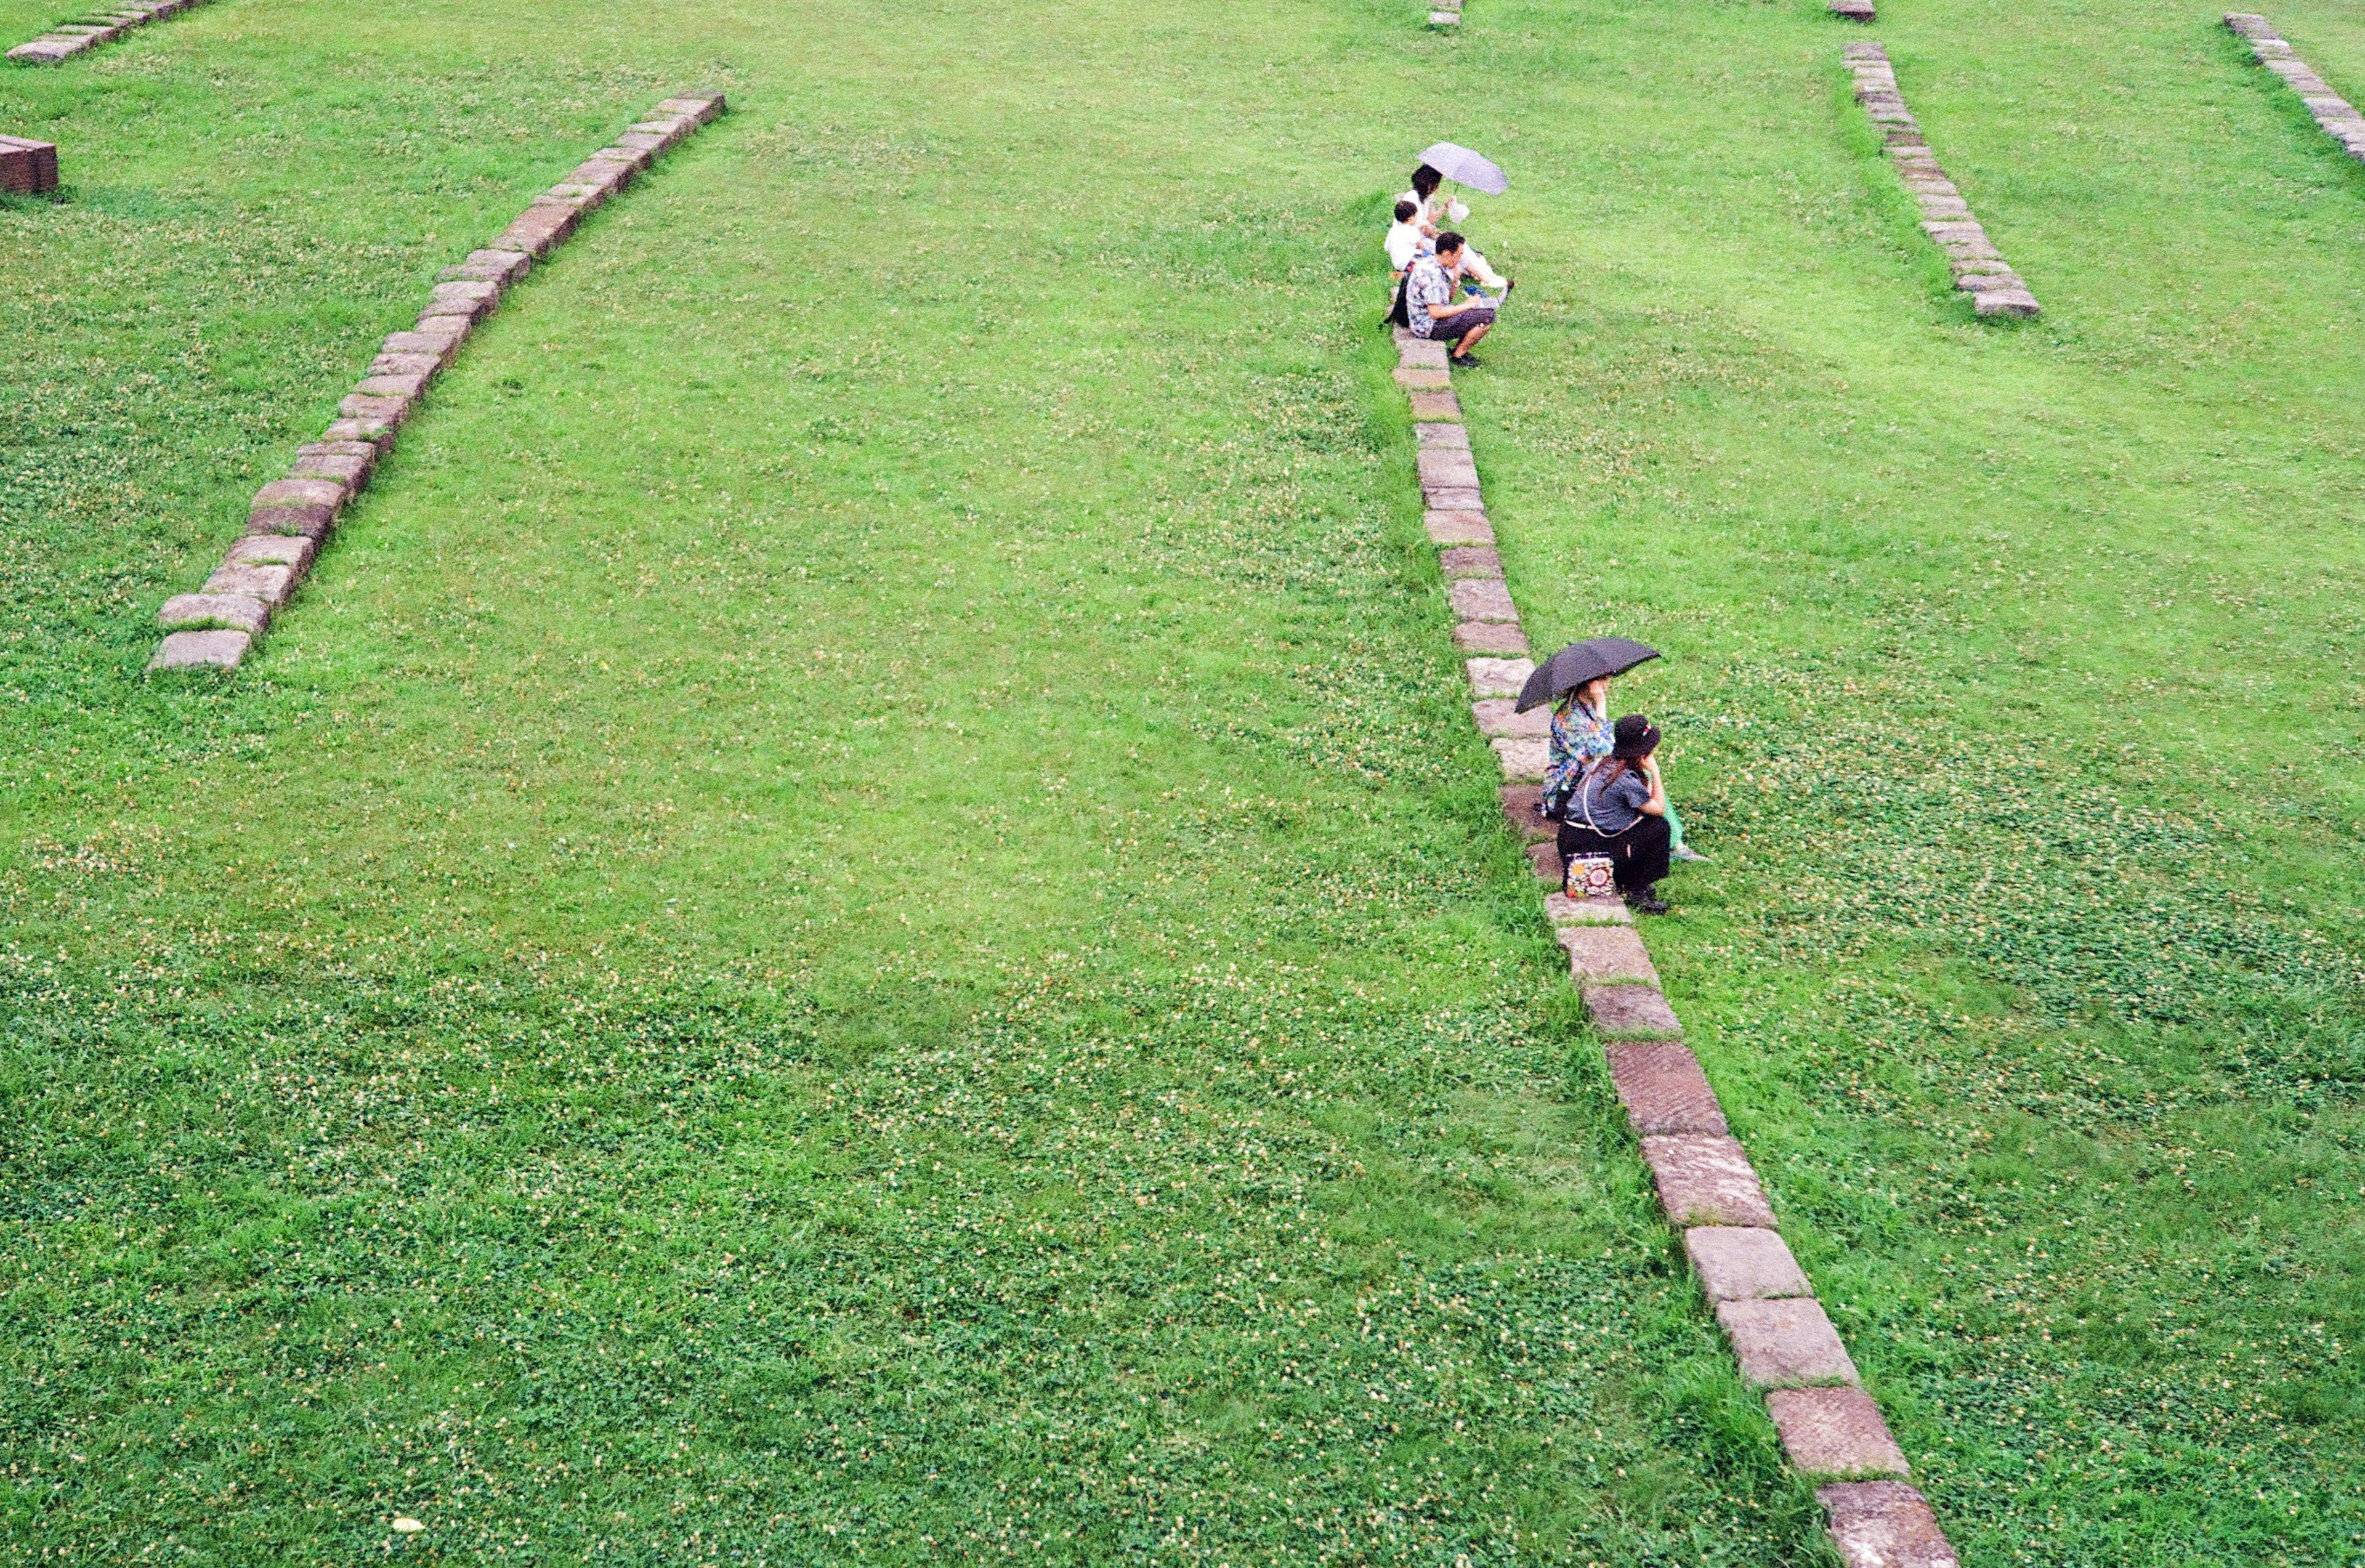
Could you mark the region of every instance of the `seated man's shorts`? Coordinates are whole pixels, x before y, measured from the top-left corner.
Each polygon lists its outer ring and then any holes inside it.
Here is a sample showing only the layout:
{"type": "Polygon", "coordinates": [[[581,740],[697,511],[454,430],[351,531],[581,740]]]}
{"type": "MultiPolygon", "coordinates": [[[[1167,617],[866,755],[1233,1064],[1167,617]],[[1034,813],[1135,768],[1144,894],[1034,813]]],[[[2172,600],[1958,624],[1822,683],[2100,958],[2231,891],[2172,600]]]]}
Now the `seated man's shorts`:
{"type": "Polygon", "coordinates": [[[1482,326],[1490,325],[1496,319],[1496,309],[1490,306],[1473,306],[1435,321],[1430,335],[1433,340],[1457,344],[1465,336],[1482,326]]]}

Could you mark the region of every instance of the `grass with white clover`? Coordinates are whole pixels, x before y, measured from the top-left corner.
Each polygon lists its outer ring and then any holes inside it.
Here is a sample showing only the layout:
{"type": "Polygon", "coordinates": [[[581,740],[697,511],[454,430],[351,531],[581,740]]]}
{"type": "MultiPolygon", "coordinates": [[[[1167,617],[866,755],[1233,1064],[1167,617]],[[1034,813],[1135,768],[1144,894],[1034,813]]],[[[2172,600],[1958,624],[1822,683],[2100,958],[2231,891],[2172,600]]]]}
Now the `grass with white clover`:
{"type": "MultiPolygon", "coordinates": [[[[2359,1557],[2357,678],[2358,410],[2343,359],[2365,300],[2365,181],[2202,16],[2113,4],[2031,25],[1999,8],[1897,13],[1879,28],[1933,143],[2049,314],[1998,330],[1947,297],[1838,80],[1839,31],[1811,6],[1474,4],[1456,39],[1396,4],[1216,6],[420,5],[219,0],[59,70],[0,73],[0,127],[60,142],[69,190],[0,206],[0,916],[6,927],[0,1231],[0,1531],[38,1560],[342,1562],[382,1551],[447,1561],[1809,1563],[1828,1550],[1675,1262],[1494,803],[1412,503],[1410,443],[1376,315],[1375,220],[1409,151],[1444,134],[1497,153],[1518,183],[1473,225],[1523,287],[1464,398],[1513,581],[1538,636],[1619,629],[1671,655],[1623,694],[1668,722],[1670,774],[1715,868],[1682,873],[1653,950],[1795,1240],[1969,1562],[2342,1564],[2359,1557]],[[141,682],[155,604],[196,581],[432,274],[659,95],[710,84],[734,106],[568,245],[466,350],[252,667],[230,681],[141,682]]],[[[2331,81],[2365,87],[2365,31],[2322,5],[2274,17],[2331,81]]],[[[0,35],[30,36],[52,13],[0,0],[0,35]]]]}

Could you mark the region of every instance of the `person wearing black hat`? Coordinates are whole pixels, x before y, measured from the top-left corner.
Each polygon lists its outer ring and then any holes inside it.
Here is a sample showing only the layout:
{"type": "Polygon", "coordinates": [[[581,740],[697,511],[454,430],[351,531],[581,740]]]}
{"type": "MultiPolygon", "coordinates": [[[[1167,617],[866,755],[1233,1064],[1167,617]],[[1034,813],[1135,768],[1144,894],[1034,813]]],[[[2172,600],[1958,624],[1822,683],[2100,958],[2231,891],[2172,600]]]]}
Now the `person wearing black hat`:
{"type": "Polygon", "coordinates": [[[1629,714],[1615,721],[1610,752],[1588,767],[1568,804],[1558,834],[1558,850],[1564,863],[1579,857],[1607,856],[1612,862],[1614,881],[1629,905],[1644,913],[1664,914],[1669,907],[1655,894],[1655,884],[1669,873],[1671,842],[1665,793],[1654,756],[1662,733],[1642,715],[1629,714]]]}

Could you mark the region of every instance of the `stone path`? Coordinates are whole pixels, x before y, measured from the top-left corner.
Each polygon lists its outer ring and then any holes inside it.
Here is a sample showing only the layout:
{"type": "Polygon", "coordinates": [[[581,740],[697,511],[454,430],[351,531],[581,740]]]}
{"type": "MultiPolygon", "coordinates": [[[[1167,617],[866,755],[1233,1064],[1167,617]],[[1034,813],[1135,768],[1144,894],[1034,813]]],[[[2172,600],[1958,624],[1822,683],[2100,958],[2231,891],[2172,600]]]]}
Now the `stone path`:
{"type": "Polygon", "coordinates": [[[1925,1498],[1905,1480],[1911,1469],[1779,1230],[1779,1220],[1683,1032],[1628,908],[1617,898],[1574,901],[1562,892],[1558,853],[1534,812],[1548,753],[1548,714],[1515,714],[1513,700],[1534,667],[1516,605],[1508,592],[1443,345],[1397,330],[1397,379],[1412,403],[1426,532],[1439,549],[1456,646],[1464,654],[1474,720],[1499,759],[1501,808],[1513,830],[1530,840],[1530,857],[1552,925],[1603,1047],[1609,1077],[1673,1226],[1745,1380],[1760,1391],[1792,1467],[1817,1486],[1832,1539],[1847,1568],[1958,1568],[1957,1559],[1925,1498]]]}
{"type": "Polygon", "coordinates": [[[1828,9],[1834,15],[1846,19],[1867,24],[1877,19],[1874,0],[1829,0],[1828,9]]]}
{"type": "Polygon", "coordinates": [[[1900,92],[1885,50],[1879,43],[1861,42],[1844,45],[1843,54],[1855,77],[1855,96],[1883,132],[1886,150],[1922,212],[1922,228],[1947,254],[1957,288],[1972,297],[1978,315],[2033,318],[2039,314],[2038,301],[2020,276],[2007,263],[1936,162],[1900,92]]]}
{"type": "Polygon", "coordinates": [[[43,194],[55,190],[60,181],[57,150],[53,144],[0,134],[0,192],[17,194],[43,194]]]}
{"type": "Polygon", "coordinates": [[[6,58],[27,64],[54,64],[111,40],[132,29],[172,16],[204,0],[120,0],[101,6],[83,20],[55,27],[34,39],[8,50],[6,58]]]}
{"type": "Polygon", "coordinates": [[[1448,29],[1457,28],[1462,20],[1463,0],[1431,0],[1431,7],[1428,13],[1428,25],[1434,28],[1448,29]]]}
{"type": "Polygon", "coordinates": [[[2225,26],[2248,42],[2255,59],[2301,96],[2303,102],[2324,130],[2359,161],[2365,161],[2365,116],[2333,91],[2294,53],[2290,44],[2276,35],[2264,16],[2250,14],[2226,14],[2223,18],[2225,26]]]}
{"type": "Polygon", "coordinates": [[[285,477],[264,485],[252,500],[247,531],[199,591],[173,597],[158,611],[165,634],[148,668],[237,667],[259,642],[275,612],[289,601],[347,502],[362,489],[435,375],[450,364],[476,325],[495,308],[504,291],[573,232],[585,215],[619,193],[656,157],[723,111],[724,98],[720,95],[670,99],[533,201],[491,245],[445,271],[416,324],[386,337],[378,355],[318,441],[302,447],[285,477]]]}

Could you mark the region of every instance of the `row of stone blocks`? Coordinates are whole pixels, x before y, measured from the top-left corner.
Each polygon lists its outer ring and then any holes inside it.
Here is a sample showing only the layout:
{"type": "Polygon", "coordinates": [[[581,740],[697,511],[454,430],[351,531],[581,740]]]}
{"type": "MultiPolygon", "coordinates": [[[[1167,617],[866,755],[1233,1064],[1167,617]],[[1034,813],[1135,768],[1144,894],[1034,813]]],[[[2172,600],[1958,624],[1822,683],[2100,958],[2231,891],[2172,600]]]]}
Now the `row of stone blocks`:
{"type": "Polygon", "coordinates": [[[1547,711],[1515,712],[1516,697],[1534,667],[1516,606],[1509,596],[1443,345],[1399,330],[1397,379],[1411,398],[1426,532],[1438,548],[1479,729],[1490,739],[1505,778],[1500,794],[1507,820],[1529,839],[1537,879],[1552,887],[1544,904],[1604,1049],[1612,1083],[1637,1136],[1661,1200],[1747,1381],[1762,1392],[1788,1458],[1802,1475],[1817,1482],[1830,1532],[1848,1568],[1956,1568],[1956,1559],[1926,1500],[1907,1480],[1909,1465],[1783,1238],[1765,1193],[1683,1033],[1630,913],[1620,899],[1573,900],[1561,891],[1558,854],[1535,810],[1550,745],[1547,711]]]}
{"type": "Polygon", "coordinates": [[[60,182],[57,150],[53,144],[0,134],[0,192],[14,194],[43,194],[54,190],[60,182]]]}
{"type": "Polygon", "coordinates": [[[2326,84],[2274,30],[2263,16],[2253,14],[2225,14],[2224,24],[2248,42],[2255,59],[2298,94],[2321,128],[2354,157],[2365,162],[2365,116],[2326,84]]]}
{"type": "Polygon", "coordinates": [[[121,0],[74,20],[53,28],[39,37],[7,50],[7,58],[23,63],[53,64],[116,39],[130,29],[159,20],[198,4],[203,0],[121,0]]]}
{"type": "Polygon", "coordinates": [[[1922,212],[1922,229],[1946,252],[1957,288],[1972,297],[1978,315],[2033,318],[2039,314],[2038,302],[2023,279],[2009,266],[1935,160],[1899,90],[1891,65],[1880,43],[1861,42],[1844,45],[1843,54],[1855,77],[1855,96],[1882,132],[1888,152],[1922,212]]]}
{"type": "Polygon", "coordinates": [[[275,613],[289,600],[345,505],[363,488],[434,376],[453,361],[469,334],[511,286],[571,233],[585,215],[619,192],[654,159],[722,112],[725,100],[721,95],[666,99],[652,116],[596,153],[532,203],[491,245],[445,271],[414,326],[387,335],[377,356],[319,441],[303,446],[286,476],[263,487],[251,505],[247,531],[199,591],[168,599],[157,616],[165,635],[148,668],[237,667],[264,633],[275,613]]]}

